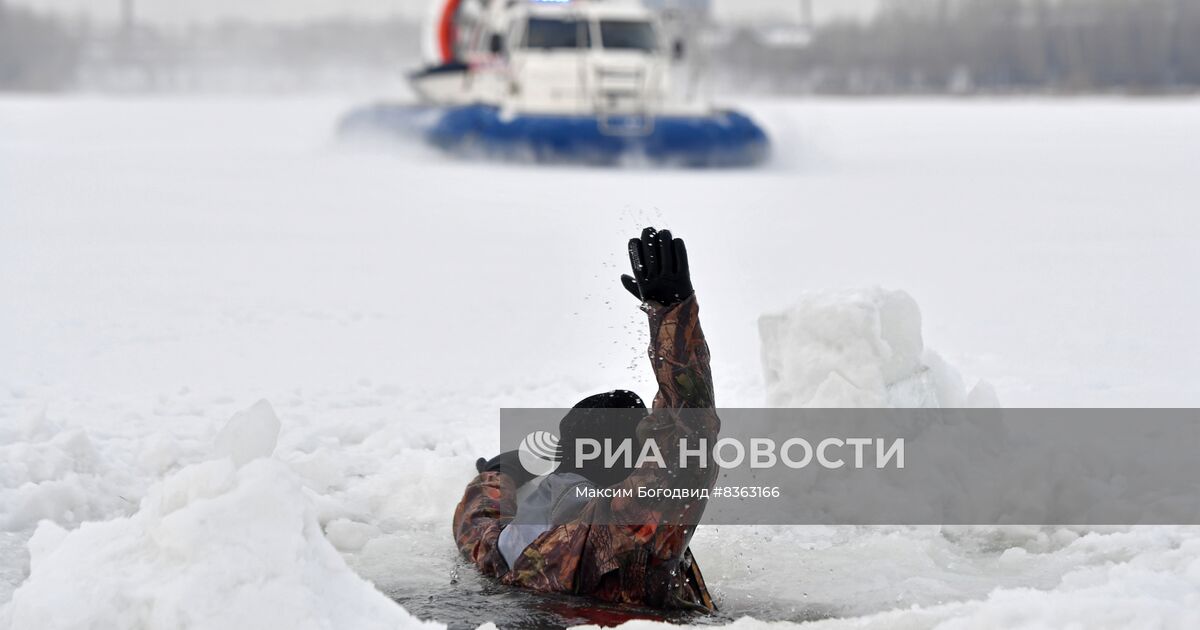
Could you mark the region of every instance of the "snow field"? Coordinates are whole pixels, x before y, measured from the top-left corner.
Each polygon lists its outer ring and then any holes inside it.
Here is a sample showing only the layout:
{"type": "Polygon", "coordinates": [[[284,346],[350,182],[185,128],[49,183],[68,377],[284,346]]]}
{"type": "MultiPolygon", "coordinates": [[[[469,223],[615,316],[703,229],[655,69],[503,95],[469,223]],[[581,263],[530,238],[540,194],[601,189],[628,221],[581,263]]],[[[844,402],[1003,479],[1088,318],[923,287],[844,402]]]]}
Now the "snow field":
{"type": "MultiPolygon", "coordinates": [[[[476,457],[494,452],[499,407],[569,405],[587,394],[623,386],[650,395],[644,319],[619,286],[624,242],[648,222],[665,225],[688,240],[722,406],[931,403],[1025,406],[1195,406],[1200,302],[1185,280],[1197,265],[1198,111],[1193,102],[762,102],[753,107],[779,140],[778,160],[764,171],[721,173],[605,171],[450,163],[419,148],[380,153],[337,150],[328,134],[345,101],[16,100],[0,100],[0,294],[0,369],[0,603],[0,628],[28,628],[30,615],[62,610],[61,628],[93,615],[120,627],[192,627],[239,619],[348,627],[410,623],[362,581],[413,606],[417,593],[476,592],[480,583],[455,559],[449,517],[476,457]],[[242,420],[267,417],[250,404],[265,397],[279,422],[242,420]]],[[[1194,528],[982,528],[712,527],[700,529],[693,547],[728,616],[814,621],[815,627],[1195,627],[1200,576],[1194,528]]]]}

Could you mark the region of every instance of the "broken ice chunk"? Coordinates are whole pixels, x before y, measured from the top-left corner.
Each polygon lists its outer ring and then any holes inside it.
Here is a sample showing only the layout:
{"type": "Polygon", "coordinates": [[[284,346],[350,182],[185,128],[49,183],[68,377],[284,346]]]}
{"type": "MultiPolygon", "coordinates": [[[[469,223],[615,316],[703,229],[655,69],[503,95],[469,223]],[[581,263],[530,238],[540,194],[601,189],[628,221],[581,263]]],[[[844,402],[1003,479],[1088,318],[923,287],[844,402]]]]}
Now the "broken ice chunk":
{"type": "Polygon", "coordinates": [[[217,455],[231,458],[236,466],[240,467],[255,459],[271,456],[275,449],[281,428],[281,424],[269,402],[261,400],[248,409],[236,413],[220,431],[215,440],[214,447],[217,455]]]}

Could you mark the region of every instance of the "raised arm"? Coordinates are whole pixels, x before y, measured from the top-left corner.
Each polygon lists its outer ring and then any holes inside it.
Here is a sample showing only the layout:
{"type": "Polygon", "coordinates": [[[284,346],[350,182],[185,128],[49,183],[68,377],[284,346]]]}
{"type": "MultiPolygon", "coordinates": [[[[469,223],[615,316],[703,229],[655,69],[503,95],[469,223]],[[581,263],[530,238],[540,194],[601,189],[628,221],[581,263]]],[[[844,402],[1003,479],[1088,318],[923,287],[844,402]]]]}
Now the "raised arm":
{"type": "Polygon", "coordinates": [[[681,439],[686,439],[694,450],[702,439],[710,446],[715,442],[720,426],[715,410],[709,349],[699,322],[699,310],[691,280],[686,245],[667,231],[658,232],[648,227],[638,239],[629,241],[629,251],[633,275],[621,278],[625,287],[642,301],[650,319],[651,341],[648,355],[659,386],[654,403],[655,410],[638,426],[638,438],[643,441],[653,438],[660,449],[666,464],[666,469],[651,465],[638,469],[625,483],[632,486],[710,490],[716,475],[692,467],[680,470],[678,445],[681,439]]]}
{"type": "Polygon", "coordinates": [[[659,232],[647,227],[640,238],[631,239],[628,247],[633,275],[622,276],[622,281],[627,290],[642,301],[650,319],[651,342],[648,355],[660,387],[654,402],[655,408],[710,408],[714,407],[712,380],[709,365],[709,350],[699,323],[698,310],[690,275],[690,268],[686,246],[682,239],[675,239],[669,231],[659,232]]]}

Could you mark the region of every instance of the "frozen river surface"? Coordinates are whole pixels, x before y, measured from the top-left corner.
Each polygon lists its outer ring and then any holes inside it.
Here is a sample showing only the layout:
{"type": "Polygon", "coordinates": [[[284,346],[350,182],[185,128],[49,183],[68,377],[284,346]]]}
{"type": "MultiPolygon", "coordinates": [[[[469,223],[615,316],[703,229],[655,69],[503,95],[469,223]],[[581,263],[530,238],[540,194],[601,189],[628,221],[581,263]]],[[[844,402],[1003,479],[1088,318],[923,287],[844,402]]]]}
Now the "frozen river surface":
{"type": "MultiPolygon", "coordinates": [[[[376,610],[361,575],[418,617],[459,626],[613,622],[616,612],[496,589],[458,561],[449,533],[450,516],[475,459],[496,450],[499,407],[566,406],[591,393],[624,386],[651,395],[643,317],[619,285],[625,241],[651,222],[687,239],[713,356],[719,405],[763,406],[770,388],[762,375],[758,319],[818,291],[879,286],[907,292],[921,307],[924,341],[971,383],[984,378],[1005,407],[1193,407],[1200,403],[1200,296],[1193,279],[1200,269],[1200,109],[1194,101],[756,102],[750,108],[770,129],[777,147],[772,163],[762,170],[725,172],[609,170],[458,163],[416,146],[387,151],[338,148],[330,138],[335,121],[353,103],[337,100],[6,99],[0,100],[0,519],[0,606],[0,629],[57,606],[85,617],[134,622],[103,615],[147,598],[161,603],[173,577],[200,570],[173,618],[154,608],[127,627],[181,627],[222,609],[248,625],[270,611],[271,596],[244,601],[204,585],[247,583],[305,588],[333,599],[295,621],[367,628],[370,620],[337,617],[336,609],[376,610]],[[262,399],[273,408],[247,424],[253,432],[279,419],[275,467],[187,468],[211,458],[217,433],[235,413],[262,399]],[[224,549],[262,533],[262,549],[290,541],[309,564],[247,564],[210,557],[164,569],[162,545],[186,556],[205,540],[224,549]],[[103,596],[69,596],[48,577],[72,567],[83,578],[109,571],[126,577],[103,596]],[[34,539],[35,576],[13,596],[31,570],[27,542],[41,519],[72,529],[136,514],[74,535],[45,524],[34,539]],[[269,496],[294,496],[304,513],[247,509],[269,496]],[[330,540],[354,573],[321,553],[330,540]],[[295,525],[294,539],[269,534],[295,525]]],[[[692,545],[723,610],[717,624],[748,616],[837,627],[1085,627],[1196,627],[1200,622],[1200,537],[1187,528],[707,527],[692,545]]]]}

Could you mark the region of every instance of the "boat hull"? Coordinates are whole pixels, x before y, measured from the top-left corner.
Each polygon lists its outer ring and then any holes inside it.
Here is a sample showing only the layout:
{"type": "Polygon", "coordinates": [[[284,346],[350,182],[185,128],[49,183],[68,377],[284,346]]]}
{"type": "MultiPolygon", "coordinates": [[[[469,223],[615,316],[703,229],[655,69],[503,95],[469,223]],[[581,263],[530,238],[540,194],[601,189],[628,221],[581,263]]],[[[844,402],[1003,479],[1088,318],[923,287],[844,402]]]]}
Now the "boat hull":
{"type": "Polygon", "coordinates": [[[439,108],[396,105],[376,105],[353,112],[342,121],[341,134],[347,136],[362,135],[416,137],[454,155],[505,160],[606,165],[640,162],[685,167],[741,167],[759,165],[768,157],[770,143],[764,131],[750,118],[738,112],[723,111],[704,116],[657,116],[650,118],[631,116],[581,116],[526,114],[505,117],[498,107],[475,104],[439,108]]]}

